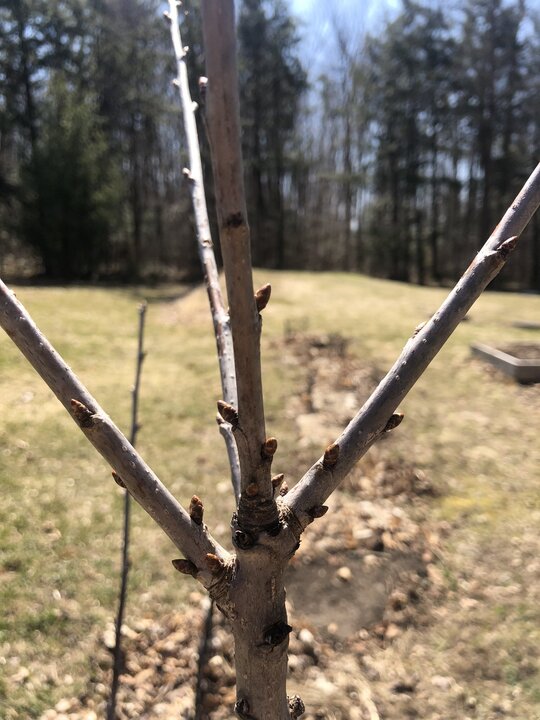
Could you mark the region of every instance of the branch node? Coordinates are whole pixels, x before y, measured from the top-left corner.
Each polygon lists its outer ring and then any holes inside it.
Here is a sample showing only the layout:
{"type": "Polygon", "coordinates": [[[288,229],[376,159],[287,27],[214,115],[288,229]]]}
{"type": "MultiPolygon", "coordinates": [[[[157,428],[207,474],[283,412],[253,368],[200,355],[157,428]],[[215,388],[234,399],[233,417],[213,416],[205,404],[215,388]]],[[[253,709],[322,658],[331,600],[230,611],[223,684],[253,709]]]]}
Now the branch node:
{"type": "Polygon", "coordinates": [[[243,216],[241,212],[237,212],[230,215],[225,219],[224,226],[227,228],[238,228],[244,224],[244,220],[243,216]]]}
{"type": "Polygon", "coordinates": [[[331,443],[326,449],[324,453],[323,461],[323,465],[324,469],[328,470],[334,467],[338,463],[340,449],[338,443],[331,443]]]}
{"type": "Polygon", "coordinates": [[[239,424],[239,416],[237,411],[232,405],[221,400],[220,399],[217,403],[218,411],[224,421],[229,423],[235,431],[239,424]]]}
{"type": "Polygon", "coordinates": [[[422,322],[415,327],[412,337],[414,337],[413,338],[417,336],[420,331],[424,328],[427,323],[426,322],[422,322]]]}
{"type": "Polygon", "coordinates": [[[255,299],[257,310],[260,314],[266,307],[270,299],[271,295],[271,284],[265,284],[258,289],[255,294],[255,299]]]}
{"type": "Polygon", "coordinates": [[[198,570],[194,563],[186,559],[172,559],[172,564],[176,570],[185,575],[189,575],[195,578],[198,574],[198,570]]]}
{"type": "Polygon", "coordinates": [[[279,495],[282,497],[284,497],[289,491],[289,487],[287,483],[285,482],[283,482],[279,491],[279,495]]]}
{"type": "Polygon", "coordinates": [[[180,88],[180,80],[178,78],[174,78],[172,81],[172,83],[175,87],[180,88]]]}
{"type": "Polygon", "coordinates": [[[502,242],[497,250],[497,254],[502,258],[500,259],[506,260],[509,255],[515,248],[518,240],[518,236],[513,236],[502,242]]]}
{"type": "Polygon", "coordinates": [[[204,510],[204,506],[201,500],[197,495],[193,495],[190,502],[189,510],[189,514],[191,519],[194,523],[198,525],[202,525],[203,519],[204,510]]]}
{"type": "Polygon", "coordinates": [[[94,426],[94,418],[93,414],[84,404],[79,401],[75,399],[71,399],[71,405],[74,417],[79,426],[84,429],[88,429],[94,426]]]}
{"type": "Polygon", "coordinates": [[[283,621],[278,621],[264,630],[263,637],[263,644],[268,646],[275,647],[281,644],[288,636],[292,630],[292,627],[283,621]]]}
{"type": "Polygon", "coordinates": [[[305,706],[301,698],[297,694],[292,696],[288,697],[288,702],[291,720],[296,720],[302,716],[305,712],[305,706]]]}
{"type": "Polygon", "coordinates": [[[262,447],[261,452],[263,459],[271,459],[274,455],[276,453],[278,444],[276,438],[272,437],[266,439],[266,440],[262,447]]]}
{"type": "Polygon", "coordinates": [[[170,13],[168,11],[164,11],[163,14],[164,19],[165,19],[169,22],[173,21],[172,20],[170,13]]]}
{"type": "Polygon", "coordinates": [[[259,493],[259,491],[258,486],[256,482],[252,482],[246,487],[245,491],[244,491],[247,497],[252,498],[256,497],[259,493]]]}
{"type": "Polygon", "coordinates": [[[248,702],[245,698],[241,699],[235,703],[234,710],[236,714],[240,720],[255,720],[253,716],[250,713],[250,707],[248,702]]]}
{"type": "Polygon", "coordinates": [[[232,537],[234,545],[238,548],[242,550],[249,550],[255,545],[256,541],[256,537],[245,531],[237,529],[238,530],[234,530],[232,537]]]}
{"type": "Polygon", "coordinates": [[[126,486],[124,482],[120,476],[114,471],[112,471],[112,476],[117,485],[126,490],[126,486]]]}
{"type": "Polygon", "coordinates": [[[390,432],[396,428],[400,425],[404,418],[404,413],[394,413],[390,418],[387,423],[385,427],[383,432],[390,432]]]}
{"type": "Polygon", "coordinates": [[[222,560],[216,555],[212,553],[207,553],[205,558],[208,567],[212,574],[216,575],[220,573],[224,568],[224,564],[222,560]]]}

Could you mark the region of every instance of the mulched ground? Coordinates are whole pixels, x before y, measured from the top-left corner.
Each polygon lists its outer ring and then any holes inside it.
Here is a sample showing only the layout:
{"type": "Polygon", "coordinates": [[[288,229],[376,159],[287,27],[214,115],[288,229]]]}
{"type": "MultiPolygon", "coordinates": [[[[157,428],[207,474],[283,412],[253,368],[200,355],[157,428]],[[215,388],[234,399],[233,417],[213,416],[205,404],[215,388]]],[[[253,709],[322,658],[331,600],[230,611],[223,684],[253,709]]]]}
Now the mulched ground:
{"type": "MultiPolygon", "coordinates": [[[[294,629],[290,636],[289,691],[300,695],[306,703],[305,720],[375,720],[416,716],[406,711],[407,700],[415,691],[417,678],[403,677],[381,690],[375,660],[381,649],[393,643],[406,628],[431,622],[431,610],[441,597],[442,575],[436,560],[447,526],[436,527],[427,523],[428,497],[436,492],[429,479],[411,462],[390,461],[383,442],[373,449],[329,501],[330,511],[308,529],[287,576],[290,621],[294,629]]],[[[123,628],[126,662],[118,698],[118,718],[146,720],[193,720],[200,640],[208,602],[194,582],[189,609],[158,620],[142,618],[123,628]]],[[[290,401],[286,411],[296,421],[301,447],[324,446],[335,427],[339,432],[378,381],[378,371],[362,365],[348,354],[346,340],[339,335],[320,337],[289,333],[282,342],[283,361],[300,364],[305,370],[305,387],[290,401]]],[[[235,698],[233,638],[218,611],[214,612],[214,627],[208,642],[201,684],[204,699],[203,720],[230,719],[235,698]]],[[[104,717],[112,660],[114,636],[112,625],[97,644],[93,672],[83,697],[63,699],[40,720],[97,720],[104,717]]]]}

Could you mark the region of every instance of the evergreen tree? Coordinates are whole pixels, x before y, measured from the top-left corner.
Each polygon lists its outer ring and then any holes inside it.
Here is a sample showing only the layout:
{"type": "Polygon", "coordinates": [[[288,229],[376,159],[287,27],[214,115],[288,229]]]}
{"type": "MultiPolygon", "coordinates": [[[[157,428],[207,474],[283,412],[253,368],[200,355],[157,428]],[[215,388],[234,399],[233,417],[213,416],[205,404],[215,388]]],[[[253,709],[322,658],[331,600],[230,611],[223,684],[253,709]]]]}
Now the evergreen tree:
{"type": "Polygon", "coordinates": [[[60,279],[91,279],[97,277],[102,263],[107,259],[108,242],[116,225],[116,210],[119,199],[119,184],[112,167],[104,135],[96,120],[95,102],[68,88],[63,76],[53,76],[49,83],[40,136],[36,144],[33,157],[24,170],[24,188],[21,230],[24,239],[38,251],[42,259],[47,276],[60,279]]]}
{"type": "Polygon", "coordinates": [[[302,93],[306,88],[306,75],[298,56],[299,38],[294,20],[288,13],[284,0],[244,0],[240,10],[238,34],[239,39],[241,110],[244,132],[243,138],[248,202],[254,241],[253,251],[255,264],[284,267],[286,263],[286,215],[285,182],[291,171],[291,142],[297,122],[297,115],[302,93]]]}

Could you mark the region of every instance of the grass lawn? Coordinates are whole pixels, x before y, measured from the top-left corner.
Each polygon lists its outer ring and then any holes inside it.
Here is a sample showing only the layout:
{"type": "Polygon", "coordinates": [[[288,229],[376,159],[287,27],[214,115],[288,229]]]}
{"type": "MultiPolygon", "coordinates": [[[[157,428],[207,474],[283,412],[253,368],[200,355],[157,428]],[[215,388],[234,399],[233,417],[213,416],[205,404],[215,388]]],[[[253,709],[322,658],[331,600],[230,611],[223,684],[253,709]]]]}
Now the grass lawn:
{"type": "MultiPolygon", "coordinates": [[[[530,719],[540,717],[537,649],[540,644],[540,567],[535,530],[540,520],[538,476],[540,465],[540,386],[521,387],[488,371],[470,355],[469,343],[539,342],[539,331],[512,328],[512,321],[540,321],[540,296],[488,292],[471,311],[469,321],[462,324],[402,406],[406,420],[396,432],[396,453],[410,454],[444,492],[433,504],[434,517],[453,524],[442,562],[450,600],[457,607],[424,633],[425,657],[442,674],[458,662],[452,651],[457,643],[498,666],[501,682],[518,685],[530,719]],[[474,583],[479,567],[489,574],[489,585],[511,589],[468,605],[469,614],[456,625],[465,597],[474,599],[474,583]],[[521,672],[525,655],[529,670],[521,672]]],[[[35,718],[61,698],[82,691],[92,670],[91,648],[114,616],[118,581],[122,496],[104,463],[11,342],[2,333],[0,349],[0,719],[35,718]]],[[[220,384],[205,290],[174,287],[154,289],[18,288],[16,292],[46,335],[120,427],[128,428],[136,345],[137,305],[144,296],[149,300],[146,335],[147,357],[142,381],[139,450],[158,475],[185,506],[195,491],[204,499],[207,522],[219,539],[226,543],[232,504],[225,453],[214,419],[220,384]]],[[[418,323],[427,319],[447,294],[443,290],[408,286],[351,275],[256,271],[256,283],[272,282],[272,301],[264,314],[263,363],[269,434],[275,435],[280,443],[273,469],[287,473],[291,485],[304,470],[296,466],[294,422],[281,411],[298,380],[300,369],[280,364],[279,351],[272,341],[291,328],[314,333],[339,332],[351,339],[351,352],[381,370],[387,369],[418,323]]],[[[132,568],[127,619],[141,615],[155,617],[180,608],[196,585],[173,571],[169,561],[179,555],[168,539],[138,507],[133,516],[132,568]]],[[[395,650],[411,654],[405,637],[395,650]]],[[[475,666],[454,670],[471,673],[473,686],[475,666]]]]}

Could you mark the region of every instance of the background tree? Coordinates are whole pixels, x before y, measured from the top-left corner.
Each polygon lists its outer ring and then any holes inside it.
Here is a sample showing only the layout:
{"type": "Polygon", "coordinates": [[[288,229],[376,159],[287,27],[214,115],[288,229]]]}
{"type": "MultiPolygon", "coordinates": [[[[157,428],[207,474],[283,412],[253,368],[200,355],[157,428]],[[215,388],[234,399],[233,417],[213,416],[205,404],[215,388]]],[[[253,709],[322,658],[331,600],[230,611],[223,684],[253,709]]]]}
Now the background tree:
{"type": "Polygon", "coordinates": [[[239,39],[239,75],[242,109],[243,135],[243,151],[247,159],[246,168],[249,207],[252,220],[254,242],[253,251],[255,264],[279,268],[286,267],[287,213],[285,184],[291,175],[293,150],[291,143],[297,123],[301,97],[306,88],[306,75],[298,56],[299,37],[294,23],[283,0],[244,0],[240,9],[238,29],[239,39]]]}

